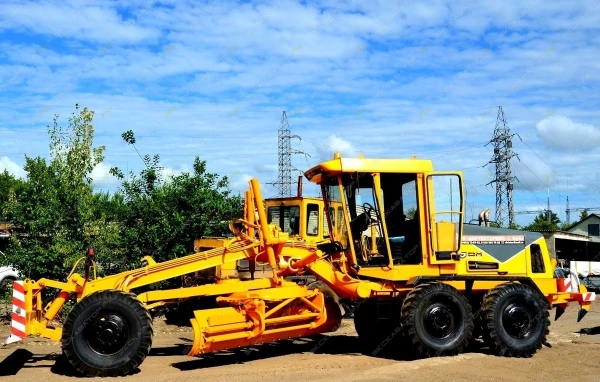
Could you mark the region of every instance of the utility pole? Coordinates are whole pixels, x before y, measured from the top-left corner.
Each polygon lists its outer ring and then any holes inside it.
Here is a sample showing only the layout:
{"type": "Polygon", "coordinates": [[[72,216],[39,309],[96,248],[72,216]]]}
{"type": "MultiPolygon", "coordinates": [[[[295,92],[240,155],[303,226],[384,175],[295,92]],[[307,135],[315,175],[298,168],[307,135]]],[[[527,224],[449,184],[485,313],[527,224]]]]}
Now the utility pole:
{"type": "Polygon", "coordinates": [[[513,145],[512,140],[513,136],[518,134],[511,134],[502,106],[499,105],[497,119],[492,140],[488,144],[493,144],[494,150],[494,155],[488,164],[495,163],[495,178],[489,184],[496,183],[496,212],[495,221],[503,228],[508,218],[508,226],[515,225],[515,217],[513,199],[513,191],[514,187],[513,182],[516,177],[512,176],[511,167],[511,158],[519,156],[512,149],[513,145]]]}
{"type": "Polygon", "coordinates": [[[567,195],[566,202],[566,223],[569,224],[570,224],[570,207],[569,198],[567,195]]]}
{"type": "Polygon", "coordinates": [[[296,135],[292,135],[286,113],[287,112],[283,111],[280,124],[278,131],[278,156],[279,160],[278,167],[278,180],[267,184],[276,186],[278,189],[278,197],[288,197],[292,196],[291,192],[292,184],[292,180],[291,173],[293,168],[291,162],[291,158],[292,154],[304,154],[304,153],[291,148],[291,139],[296,138],[300,139],[300,137],[296,135]]]}
{"type": "Polygon", "coordinates": [[[551,223],[551,219],[550,204],[550,198],[549,181],[549,177],[548,180],[548,185],[547,206],[547,222],[550,223],[551,223]]]}

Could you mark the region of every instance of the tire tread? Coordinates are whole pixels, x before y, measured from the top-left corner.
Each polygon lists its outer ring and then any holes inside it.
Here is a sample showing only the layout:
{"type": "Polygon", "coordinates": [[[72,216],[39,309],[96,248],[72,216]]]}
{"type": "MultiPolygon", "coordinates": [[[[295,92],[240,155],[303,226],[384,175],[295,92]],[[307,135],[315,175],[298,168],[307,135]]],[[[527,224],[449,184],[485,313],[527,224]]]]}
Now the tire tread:
{"type": "Polygon", "coordinates": [[[438,282],[428,283],[418,285],[408,293],[403,303],[401,311],[402,332],[403,336],[409,343],[413,347],[418,351],[419,355],[423,357],[446,356],[456,355],[464,351],[468,346],[472,337],[473,327],[473,319],[470,305],[466,297],[451,286],[447,284],[438,282]],[[447,292],[451,293],[457,297],[467,309],[468,315],[466,327],[467,332],[464,340],[457,346],[451,349],[441,351],[428,346],[419,338],[415,326],[418,303],[424,298],[432,292],[447,292]]]}
{"type": "Polygon", "coordinates": [[[123,376],[131,374],[142,363],[149,353],[152,345],[152,339],[154,332],[152,323],[152,319],[149,312],[137,298],[135,294],[116,290],[105,290],[92,293],[85,297],[72,309],[63,327],[62,350],[64,354],[71,364],[77,371],[85,376],[95,376],[99,377],[118,376],[123,376]],[[114,299],[119,302],[133,307],[137,316],[141,319],[142,325],[141,344],[134,356],[130,358],[128,362],[118,367],[113,368],[101,369],[88,364],[78,357],[72,345],[71,337],[76,319],[88,306],[108,299],[114,299]]]}
{"type": "Polygon", "coordinates": [[[486,336],[484,338],[494,353],[500,356],[523,358],[528,358],[532,356],[540,349],[546,341],[550,325],[549,312],[546,308],[542,313],[544,328],[544,334],[536,344],[532,348],[522,350],[512,347],[500,338],[494,320],[497,302],[499,298],[511,293],[518,291],[522,291],[539,299],[540,306],[545,306],[545,303],[534,289],[524,284],[512,283],[506,283],[496,286],[484,295],[482,306],[485,324],[487,328],[486,336]]]}

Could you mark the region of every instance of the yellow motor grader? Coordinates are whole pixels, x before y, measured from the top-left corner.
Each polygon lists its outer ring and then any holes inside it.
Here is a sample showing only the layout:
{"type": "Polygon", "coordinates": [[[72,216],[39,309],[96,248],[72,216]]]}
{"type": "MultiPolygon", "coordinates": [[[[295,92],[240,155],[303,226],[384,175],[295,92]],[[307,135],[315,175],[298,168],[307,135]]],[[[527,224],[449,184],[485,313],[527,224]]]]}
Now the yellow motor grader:
{"type": "Polygon", "coordinates": [[[389,336],[391,328],[402,339],[392,351],[412,350],[423,356],[455,355],[463,351],[476,335],[481,335],[497,355],[531,357],[546,341],[549,325],[549,310],[556,306],[557,319],[571,301],[580,304],[580,320],[596,297],[581,285],[574,289],[569,280],[554,277],[555,260],[551,258],[541,234],[464,224],[464,192],[461,172],[435,172],[429,160],[348,158],[335,154],[334,159],[320,164],[305,173],[306,179],[321,186],[325,210],[336,203],[341,203],[343,220],[337,233],[327,213],[329,238],[316,246],[288,240],[290,235],[268,221],[258,181],[253,179],[246,194],[244,218],[230,223],[233,236],[218,247],[160,263],[144,256],[141,268],[97,279],[89,268],[96,266],[91,253],[81,261],[84,268],[83,276],[74,270],[63,282],[48,279],[16,281],[14,288],[13,330],[9,342],[31,335],[62,341],[63,354],[80,373],[90,376],[126,375],[138,368],[150,351],[153,333],[149,310],[190,297],[213,297],[218,307],[194,311],[191,321],[195,340],[189,354],[197,355],[284,339],[302,337],[336,330],[341,320],[339,306],[327,299],[321,291],[286,281],[288,276],[312,274],[340,296],[356,301],[354,320],[357,333],[365,346],[374,346],[372,341],[389,336]],[[270,264],[271,277],[252,280],[228,279],[205,285],[135,293],[138,288],[242,259],[270,264]],[[78,300],[62,327],[55,325],[55,318],[67,299],[74,295],[78,300]],[[57,297],[46,305],[40,292],[47,287],[60,289],[57,297]],[[370,240],[362,239],[369,230],[370,240]]]}

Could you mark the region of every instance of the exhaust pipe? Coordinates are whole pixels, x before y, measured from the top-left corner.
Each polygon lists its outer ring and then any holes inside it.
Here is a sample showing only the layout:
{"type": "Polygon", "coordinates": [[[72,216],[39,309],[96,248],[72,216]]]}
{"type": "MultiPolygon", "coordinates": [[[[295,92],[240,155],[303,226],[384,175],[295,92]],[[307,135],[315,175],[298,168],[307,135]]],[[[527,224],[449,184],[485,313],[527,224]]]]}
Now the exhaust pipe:
{"type": "Polygon", "coordinates": [[[491,226],[490,225],[490,209],[488,208],[489,209],[485,209],[480,212],[479,215],[478,222],[479,220],[479,226],[481,226],[483,224],[487,227],[491,226]]]}
{"type": "Polygon", "coordinates": [[[297,190],[297,195],[298,197],[302,197],[303,180],[302,178],[304,177],[300,176],[298,177],[297,190]]]}

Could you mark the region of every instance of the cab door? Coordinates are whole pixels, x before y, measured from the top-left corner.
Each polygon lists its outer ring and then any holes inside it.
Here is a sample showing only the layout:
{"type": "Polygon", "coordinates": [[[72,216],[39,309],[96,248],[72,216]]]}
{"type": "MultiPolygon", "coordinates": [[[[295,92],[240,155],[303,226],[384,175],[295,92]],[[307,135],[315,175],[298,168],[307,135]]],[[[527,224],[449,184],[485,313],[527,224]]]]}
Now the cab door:
{"type": "Polygon", "coordinates": [[[452,263],[459,260],[458,254],[460,249],[464,217],[464,188],[462,180],[462,174],[458,172],[435,172],[426,175],[429,231],[431,253],[430,264],[437,264],[452,263]]]}

